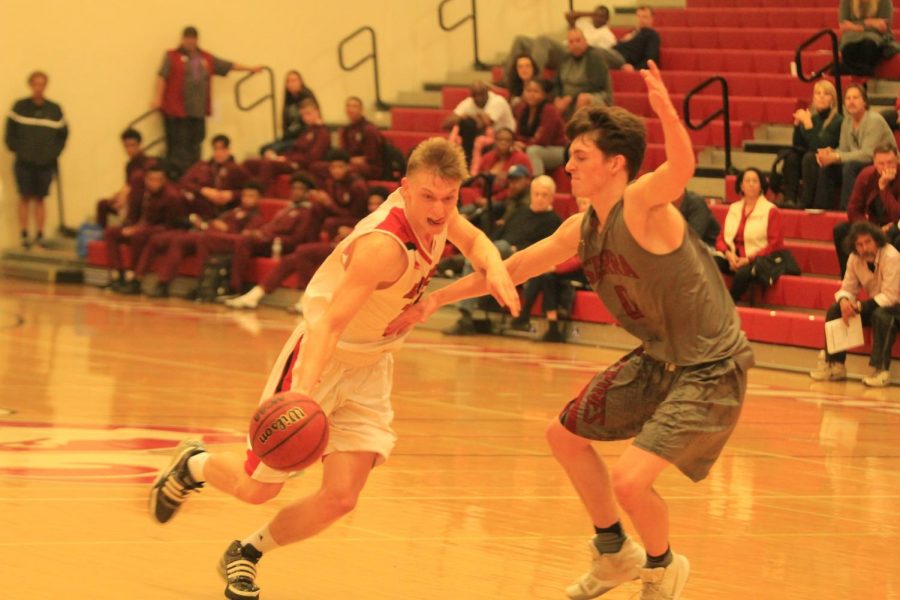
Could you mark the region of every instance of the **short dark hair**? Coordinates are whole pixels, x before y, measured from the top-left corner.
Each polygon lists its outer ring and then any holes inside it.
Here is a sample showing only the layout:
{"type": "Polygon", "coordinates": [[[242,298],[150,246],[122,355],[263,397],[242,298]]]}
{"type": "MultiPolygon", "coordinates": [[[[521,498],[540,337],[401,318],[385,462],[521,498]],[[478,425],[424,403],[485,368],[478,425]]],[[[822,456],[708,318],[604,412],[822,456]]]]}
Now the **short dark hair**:
{"type": "Polygon", "coordinates": [[[847,254],[856,253],[856,243],[859,237],[866,236],[870,236],[875,242],[878,247],[881,248],[887,245],[887,238],[884,232],[875,224],[868,221],[856,221],[851,227],[844,241],[844,249],[847,254]]]}
{"type": "Polygon", "coordinates": [[[355,101],[359,103],[360,105],[364,105],[364,104],[361,98],[357,96],[349,96],[346,100],[347,102],[351,101],[355,101]]]}
{"type": "Polygon", "coordinates": [[[160,172],[166,175],[166,170],[161,162],[151,162],[145,169],[145,174],[156,172],[160,172]]]}
{"type": "Polygon", "coordinates": [[[27,81],[28,84],[31,84],[35,78],[39,77],[43,77],[48,82],[49,78],[45,71],[40,70],[36,70],[29,74],[27,81]]]}
{"type": "Polygon", "coordinates": [[[386,187],[382,186],[371,186],[368,190],[368,196],[376,195],[382,198],[382,200],[386,200],[390,193],[386,187]]]}
{"type": "Polygon", "coordinates": [[[212,138],[211,143],[213,146],[217,143],[222,143],[226,148],[230,148],[230,138],[223,134],[218,134],[212,138]]]}
{"type": "Polygon", "coordinates": [[[642,120],[624,108],[600,106],[585,106],[577,111],[567,125],[566,132],[568,139],[572,141],[581,136],[585,136],[607,156],[621,155],[625,158],[628,169],[629,180],[634,179],[640,170],[646,148],[646,129],[642,120]]]}
{"type": "Polygon", "coordinates": [[[319,106],[317,102],[312,98],[305,98],[299,105],[299,110],[301,110],[312,107],[318,110],[319,106]]]}
{"type": "Polygon", "coordinates": [[[764,195],[769,191],[769,181],[765,174],[759,169],[755,167],[749,167],[741,172],[737,177],[735,184],[735,191],[738,195],[742,194],[741,188],[745,174],[748,172],[752,172],[756,173],[759,179],[761,188],[761,194],[764,195]]]}
{"type": "Polygon", "coordinates": [[[494,133],[494,137],[496,138],[500,133],[506,133],[510,135],[515,141],[515,134],[512,129],[511,129],[507,127],[501,127],[503,128],[496,129],[494,133]]]}
{"type": "Polygon", "coordinates": [[[198,38],[198,31],[196,27],[192,26],[186,26],[182,32],[182,37],[187,37],[198,38]]]}
{"type": "Polygon", "coordinates": [[[874,148],[872,153],[873,155],[878,154],[890,153],[897,157],[898,151],[896,147],[886,143],[880,144],[874,148]]]}
{"type": "Polygon", "coordinates": [[[332,148],[326,153],[325,157],[325,161],[330,162],[341,161],[346,162],[350,162],[350,155],[345,151],[341,149],[337,148],[332,148]]]}
{"type": "Polygon", "coordinates": [[[255,190],[261,195],[263,195],[265,189],[263,185],[258,181],[252,180],[245,183],[242,187],[243,190],[247,190],[250,189],[255,190]]]}
{"type": "Polygon", "coordinates": [[[643,4],[642,5],[638,5],[635,10],[636,11],[641,10],[645,10],[650,11],[651,15],[655,14],[653,7],[649,5],[643,4]]]}
{"type": "Polygon", "coordinates": [[[857,83],[850,83],[844,91],[844,98],[846,98],[847,93],[852,89],[857,89],[861,95],[865,106],[868,110],[869,106],[869,101],[867,93],[866,88],[863,84],[857,83]]]}
{"type": "Polygon", "coordinates": [[[136,129],[132,128],[128,128],[121,133],[120,138],[123,142],[127,140],[134,140],[141,144],[142,141],[142,137],[140,133],[136,129]]]}
{"type": "Polygon", "coordinates": [[[609,7],[603,4],[600,4],[595,7],[594,11],[596,12],[605,11],[608,16],[610,12],[609,7]]]}
{"type": "Polygon", "coordinates": [[[315,183],[311,176],[301,172],[293,174],[291,178],[291,184],[298,183],[304,184],[309,190],[316,189],[315,183]]]}

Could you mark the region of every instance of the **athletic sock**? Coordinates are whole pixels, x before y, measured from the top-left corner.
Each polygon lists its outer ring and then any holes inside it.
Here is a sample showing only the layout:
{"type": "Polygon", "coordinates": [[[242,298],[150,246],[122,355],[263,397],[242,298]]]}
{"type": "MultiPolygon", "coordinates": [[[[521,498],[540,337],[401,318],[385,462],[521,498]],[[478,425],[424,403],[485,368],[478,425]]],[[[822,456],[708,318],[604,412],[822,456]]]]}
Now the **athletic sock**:
{"type": "Polygon", "coordinates": [[[667,567],[672,563],[673,557],[670,547],[662,555],[654,556],[647,554],[647,558],[645,568],[663,568],[667,567]]]}
{"type": "Polygon", "coordinates": [[[131,270],[126,270],[125,273],[125,281],[131,282],[130,281],[135,281],[135,272],[131,270]]]}
{"type": "Polygon", "coordinates": [[[188,469],[191,477],[196,483],[201,483],[205,482],[204,469],[206,462],[209,457],[209,452],[201,452],[190,457],[187,462],[188,469]]]}
{"type": "Polygon", "coordinates": [[[269,529],[269,524],[266,525],[242,541],[242,546],[250,546],[261,554],[268,552],[275,549],[280,546],[274,539],[269,529]]]}
{"type": "Polygon", "coordinates": [[[613,524],[605,528],[595,527],[595,536],[592,541],[600,554],[614,554],[619,552],[627,538],[619,520],[613,524]]]}

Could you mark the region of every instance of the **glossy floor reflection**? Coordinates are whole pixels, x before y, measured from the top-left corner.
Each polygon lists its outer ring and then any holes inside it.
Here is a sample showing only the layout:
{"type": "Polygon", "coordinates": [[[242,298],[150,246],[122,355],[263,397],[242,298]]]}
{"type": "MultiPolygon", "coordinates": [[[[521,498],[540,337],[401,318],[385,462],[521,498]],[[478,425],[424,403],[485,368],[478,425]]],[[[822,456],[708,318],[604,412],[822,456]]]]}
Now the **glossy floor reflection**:
{"type": "MultiPolygon", "coordinates": [[[[294,320],[270,308],[251,315],[183,302],[122,298],[84,287],[59,287],[0,278],[0,567],[5,597],[16,599],[106,598],[201,599],[223,597],[214,564],[230,540],[256,530],[285,499],[261,507],[245,506],[211,489],[192,499],[178,518],[165,527],[152,523],[146,510],[147,485],[179,439],[199,434],[213,447],[241,448],[243,431],[271,365],[294,320]]],[[[592,529],[565,477],[549,455],[541,435],[545,424],[597,369],[616,359],[620,353],[574,346],[549,346],[498,338],[456,339],[419,331],[396,357],[395,405],[399,440],[393,459],[375,472],[356,512],[317,538],[267,555],[259,579],[264,599],[564,599],[562,589],[588,565],[585,544],[592,529]]],[[[674,548],[690,557],[693,572],[684,599],[900,599],[900,389],[866,390],[859,384],[815,384],[801,376],[755,369],[741,424],[709,479],[695,485],[675,471],[664,473],[658,487],[671,508],[674,548]]],[[[321,472],[317,466],[289,483],[282,496],[289,499],[313,490],[321,472]]],[[[615,600],[637,598],[636,582],[603,596],[615,600]]],[[[620,442],[598,447],[605,456],[614,457],[624,446],[620,442]]]]}

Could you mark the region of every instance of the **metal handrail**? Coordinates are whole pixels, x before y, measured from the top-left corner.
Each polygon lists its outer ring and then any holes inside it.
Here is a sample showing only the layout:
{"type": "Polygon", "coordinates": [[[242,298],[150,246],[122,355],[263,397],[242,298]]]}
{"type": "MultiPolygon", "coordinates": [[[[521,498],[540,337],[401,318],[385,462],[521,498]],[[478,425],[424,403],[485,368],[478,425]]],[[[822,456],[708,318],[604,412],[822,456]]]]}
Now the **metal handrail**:
{"type": "Polygon", "coordinates": [[[467,15],[452,25],[446,25],[444,18],[444,6],[454,0],[442,0],[438,6],[438,19],[440,27],[445,31],[449,32],[454,30],[461,26],[468,21],[472,20],[474,60],[474,65],[475,69],[484,71],[490,70],[490,66],[480,60],[479,55],[477,18],[477,0],[471,0],[471,12],[467,15]]]}
{"type": "Polygon", "coordinates": [[[726,174],[730,174],[736,171],[732,164],[731,155],[730,106],[727,80],[721,76],[713,76],[694,87],[686,95],[683,102],[683,109],[686,126],[693,130],[700,130],[718,117],[722,115],[724,123],[725,169],[726,174]],[[717,82],[721,84],[722,107],[708,116],[704,120],[697,124],[692,123],[690,116],[690,102],[693,97],[710,85],[717,82]]]}
{"type": "MultiPolygon", "coordinates": [[[[149,110],[136,118],[127,125],[126,125],[125,129],[136,129],[137,124],[138,124],[155,113],[159,112],[161,115],[162,113],[161,109],[155,108],[149,110]]],[[[165,142],[165,133],[144,145],[141,149],[145,153],[151,148],[165,142]]]]}
{"type": "Polygon", "coordinates": [[[278,139],[275,90],[275,79],[273,70],[269,66],[265,66],[259,71],[252,71],[248,73],[236,82],[234,89],[235,100],[237,107],[241,110],[246,112],[267,101],[271,101],[272,140],[278,139]],[[247,106],[242,102],[241,95],[241,86],[259,73],[265,71],[269,77],[269,92],[247,106]]]}
{"type": "Polygon", "coordinates": [[[795,53],[795,64],[797,77],[802,81],[808,83],[812,83],[821,78],[830,71],[835,80],[835,85],[838,101],[838,111],[843,114],[841,72],[838,37],[832,29],[822,29],[802,43],[797,49],[795,53]],[[821,69],[808,75],[804,73],[802,65],[802,52],[808,47],[824,36],[828,36],[831,40],[832,62],[821,69]]]}
{"type": "Polygon", "coordinates": [[[371,59],[373,64],[376,105],[377,109],[382,111],[390,109],[390,105],[382,100],[380,88],[379,69],[376,33],[372,27],[368,26],[364,26],[359,28],[341,40],[338,46],[338,57],[341,68],[346,71],[352,71],[367,61],[371,59]],[[343,51],[345,45],[360,34],[367,31],[369,32],[371,41],[371,51],[356,62],[349,66],[345,63],[343,51]]]}

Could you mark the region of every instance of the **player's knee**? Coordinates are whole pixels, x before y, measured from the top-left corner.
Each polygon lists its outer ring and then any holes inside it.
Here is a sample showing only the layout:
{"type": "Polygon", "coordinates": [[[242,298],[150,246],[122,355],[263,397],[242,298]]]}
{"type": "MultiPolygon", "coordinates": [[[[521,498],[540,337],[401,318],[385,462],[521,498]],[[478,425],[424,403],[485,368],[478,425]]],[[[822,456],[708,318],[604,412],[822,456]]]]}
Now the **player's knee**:
{"type": "Polygon", "coordinates": [[[560,422],[557,418],[553,418],[547,426],[545,432],[545,436],[548,443],[554,454],[559,454],[571,450],[579,450],[589,445],[588,441],[568,431],[560,422]]]}
{"type": "Polygon", "coordinates": [[[280,486],[263,485],[251,484],[253,485],[244,486],[238,489],[236,494],[240,500],[250,504],[258,505],[266,502],[277,496],[280,490],[280,486]]]}
{"type": "Polygon", "coordinates": [[[358,500],[358,493],[347,490],[325,490],[325,499],[328,510],[334,518],[338,518],[352,512],[356,507],[358,500]]]}
{"type": "Polygon", "coordinates": [[[646,484],[640,480],[632,473],[620,468],[613,468],[610,475],[612,488],[619,505],[627,512],[636,506],[639,500],[647,490],[646,484]]]}

